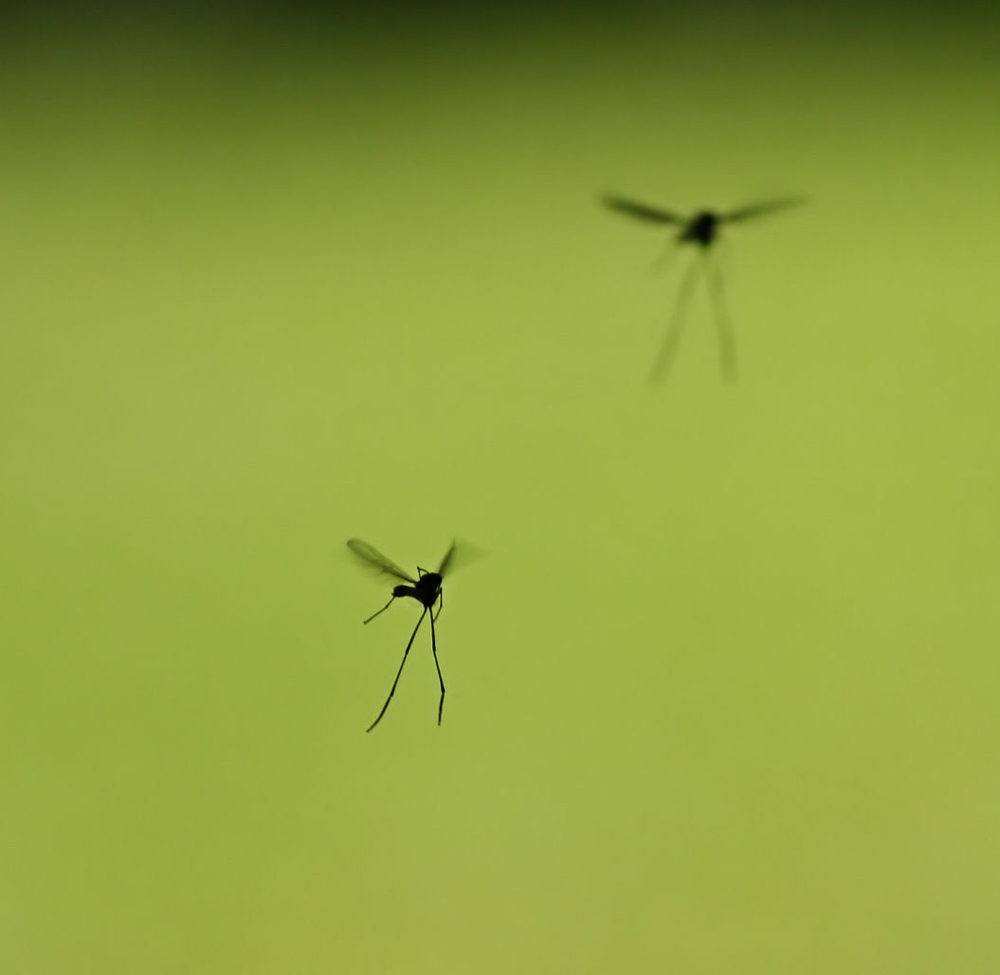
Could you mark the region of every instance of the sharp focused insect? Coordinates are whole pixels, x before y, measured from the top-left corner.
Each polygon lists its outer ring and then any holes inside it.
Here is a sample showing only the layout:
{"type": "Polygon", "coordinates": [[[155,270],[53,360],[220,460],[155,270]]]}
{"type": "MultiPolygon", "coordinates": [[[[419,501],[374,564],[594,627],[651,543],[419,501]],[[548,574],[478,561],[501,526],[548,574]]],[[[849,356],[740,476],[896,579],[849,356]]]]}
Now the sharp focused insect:
{"type": "Polygon", "coordinates": [[[420,603],[423,610],[404,651],[403,657],[388,696],[379,714],[368,728],[368,733],[379,723],[387,709],[395,690],[408,654],[425,615],[429,612],[432,640],[432,651],[440,685],[440,695],[437,724],[441,723],[445,691],[445,687],[437,656],[435,628],[434,624],[443,607],[442,579],[454,555],[456,543],[452,543],[436,571],[432,573],[418,566],[416,579],[362,539],[352,538],[347,543],[349,550],[369,567],[378,570],[379,574],[391,576],[410,584],[398,584],[394,586],[390,600],[381,609],[365,620],[365,625],[386,610],[396,598],[409,597],[420,603]],[[433,606],[440,602],[436,614],[433,606]]]}
{"type": "Polygon", "coordinates": [[[744,206],[724,213],[702,210],[689,217],[613,195],[605,195],[602,202],[610,209],[650,223],[672,225],[680,228],[673,242],[699,244],[702,259],[693,261],[683,278],[669,323],[664,343],[651,371],[650,382],[656,383],[664,376],[672,362],[679,341],[684,312],[692,294],[698,272],[704,265],[708,275],[709,291],[714,308],[720,347],[720,364],[724,377],[731,381],[736,380],[736,364],[735,343],[725,304],[721,272],[711,258],[711,248],[724,224],[737,223],[800,204],[805,201],[798,197],[781,199],[744,206]]]}

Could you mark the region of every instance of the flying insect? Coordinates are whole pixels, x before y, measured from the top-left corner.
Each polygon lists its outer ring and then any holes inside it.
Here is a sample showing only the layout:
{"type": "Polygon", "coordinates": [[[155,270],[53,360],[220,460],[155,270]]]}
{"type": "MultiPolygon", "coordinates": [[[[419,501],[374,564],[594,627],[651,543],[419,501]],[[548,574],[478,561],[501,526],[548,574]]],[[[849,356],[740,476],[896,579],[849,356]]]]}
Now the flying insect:
{"type": "Polygon", "coordinates": [[[442,581],[455,552],[457,544],[453,541],[436,571],[431,572],[418,566],[416,579],[368,543],[360,539],[352,538],[346,543],[350,551],[370,568],[374,568],[382,575],[387,575],[403,581],[393,587],[391,598],[383,607],[362,622],[366,625],[386,610],[397,598],[408,597],[417,601],[423,608],[421,615],[408,641],[398,670],[388,696],[377,717],[366,730],[372,731],[383,717],[393,696],[412,644],[425,616],[429,613],[432,641],[432,652],[439,680],[440,694],[438,713],[438,726],[441,722],[445,693],[445,687],[437,655],[435,627],[435,622],[443,607],[442,581]],[[437,603],[437,613],[433,609],[437,603]]]}
{"type": "Polygon", "coordinates": [[[712,246],[717,239],[722,226],[741,222],[801,204],[804,200],[797,196],[752,204],[724,212],[701,210],[687,217],[674,212],[607,193],[602,199],[604,205],[615,211],[648,223],[677,226],[679,230],[673,240],[678,244],[695,244],[700,250],[700,259],[693,260],[682,280],[663,344],[650,374],[650,382],[655,384],[663,378],[671,365],[679,342],[684,313],[691,297],[698,273],[703,268],[707,271],[710,298],[713,304],[719,341],[720,365],[724,378],[734,382],[737,376],[735,342],[726,306],[721,272],[712,258],[712,246]]]}

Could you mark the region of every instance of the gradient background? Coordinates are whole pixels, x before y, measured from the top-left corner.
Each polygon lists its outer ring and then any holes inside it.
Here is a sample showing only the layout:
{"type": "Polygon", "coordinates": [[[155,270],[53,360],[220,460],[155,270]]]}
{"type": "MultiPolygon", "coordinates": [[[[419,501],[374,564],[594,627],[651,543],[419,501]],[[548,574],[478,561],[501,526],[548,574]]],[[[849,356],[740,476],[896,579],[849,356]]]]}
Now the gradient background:
{"type": "Polygon", "coordinates": [[[1000,666],[998,401],[1000,16],[971,7],[685,6],[558,7],[475,17],[445,6],[326,14],[307,6],[91,17],[71,5],[9,13],[0,45],[0,257],[0,502],[3,675],[0,681],[0,971],[15,973],[890,973],[1000,971],[1000,666]],[[699,289],[672,376],[658,391],[644,386],[682,270],[649,274],[664,235],[602,211],[595,198],[607,188],[684,211],[803,192],[812,204],[731,231],[726,279],[740,356],[741,384],[721,383],[708,301],[699,289]],[[417,613],[410,602],[361,627],[388,595],[352,563],[343,542],[358,534],[407,567],[433,566],[456,534],[485,552],[450,578],[438,639],[448,695],[441,729],[428,633],[422,633],[384,722],[368,736],[417,613]]]}

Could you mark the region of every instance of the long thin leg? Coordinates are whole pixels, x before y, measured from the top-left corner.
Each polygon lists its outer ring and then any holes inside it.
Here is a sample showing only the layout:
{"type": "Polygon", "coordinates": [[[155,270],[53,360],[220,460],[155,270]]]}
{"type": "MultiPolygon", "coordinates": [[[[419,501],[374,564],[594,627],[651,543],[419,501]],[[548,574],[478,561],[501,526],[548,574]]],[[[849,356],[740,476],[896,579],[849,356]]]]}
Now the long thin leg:
{"type": "Polygon", "coordinates": [[[368,623],[387,609],[388,609],[391,604],[397,597],[393,594],[387,604],[375,613],[370,616],[370,617],[363,621],[363,625],[368,623]]]}
{"type": "Polygon", "coordinates": [[[432,612],[431,617],[432,651],[436,668],[438,674],[441,694],[440,695],[438,718],[438,724],[440,727],[442,716],[445,693],[445,688],[436,650],[436,640],[434,624],[434,616],[432,612]]]}
{"type": "Polygon", "coordinates": [[[672,237],[667,243],[663,250],[656,259],[650,266],[650,272],[653,273],[664,271],[669,267],[679,250],[676,238],[672,237]]]}
{"type": "Polygon", "coordinates": [[[737,379],[735,340],[726,306],[721,270],[711,252],[707,252],[705,258],[708,265],[708,277],[709,291],[714,307],[716,324],[720,347],[720,366],[725,379],[735,383],[737,379]]]}
{"type": "MultiPolygon", "coordinates": [[[[405,649],[403,657],[388,696],[382,708],[374,722],[365,731],[370,732],[377,725],[383,716],[391,700],[397,685],[404,665],[418,630],[428,609],[425,607],[413,631],[405,649]]],[[[433,622],[432,624],[432,635],[433,633],[433,622]]]]}
{"type": "Polygon", "coordinates": [[[433,618],[435,621],[439,617],[440,613],[443,609],[443,589],[439,589],[438,596],[440,603],[436,614],[433,614],[433,618]]]}
{"type": "Polygon", "coordinates": [[[649,377],[650,383],[655,384],[661,380],[671,364],[676,351],[680,336],[684,312],[692,294],[697,275],[701,265],[701,261],[696,259],[690,265],[679,290],[677,300],[669,322],[666,336],[663,345],[649,377]]]}

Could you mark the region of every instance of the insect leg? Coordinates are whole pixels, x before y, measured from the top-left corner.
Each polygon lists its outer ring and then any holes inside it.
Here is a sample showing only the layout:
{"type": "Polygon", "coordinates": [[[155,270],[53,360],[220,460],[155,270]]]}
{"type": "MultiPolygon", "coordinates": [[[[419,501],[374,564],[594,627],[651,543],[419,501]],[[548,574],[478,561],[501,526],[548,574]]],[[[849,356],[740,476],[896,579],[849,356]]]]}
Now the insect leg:
{"type": "Polygon", "coordinates": [[[720,347],[720,365],[724,378],[731,382],[736,382],[737,378],[735,339],[726,307],[721,270],[712,254],[708,252],[705,256],[707,264],[709,291],[714,307],[715,317],[720,347]]]}
{"type": "Polygon", "coordinates": [[[439,617],[440,613],[443,609],[443,589],[439,589],[438,595],[438,599],[440,603],[436,614],[433,614],[433,620],[435,620],[439,617]]]}
{"type": "Polygon", "coordinates": [[[679,250],[676,238],[669,239],[662,252],[650,266],[650,272],[655,273],[667,270],[675,257],[679,250]]]}
{"type": "Polygon", "coordinates": [[[431,617],[432,649],[433,656],[439,679],[440,689],[440,695],[438,717],[438,724],[440,727],[442,715],[445,693],[445,687],[441,671],[438,660],[436,648],[436,640],[434,624],[434,616],[432,612],[431,617]]]}
{"type": "Polygon", "coordinates": [[[697,259],[690,264],[680,287],[674,309],[669,322],[666,336],[663,345],[649,377],[649,382],[654,384],[660,381],[668,369],[674,357],[680,336],[684,312],[691,296],[698,272],[701,266],[701,261],[697,259]]]}
{"type": "MultiPolygon", "coordinates": [[[[427,608],[425,607],[416,625],[406,646],[402,660],[391,688],[388,696],[382,708],[374,722],[365,731],[370,732],[377,725],[383,716],[390,702],[395,690],[403,668],[417,632],[427,612],[427,608]]],[[[432,635],[433,633],[433,622],[432,624],[432,635]]]]}
{"type": "Polygon", "coordinates": [[[384,607],[377,611],[368,618],[363,621],[363,625],[369,623],[373,619],[389,608],[389,607],[396,597],[397,596],[393,595],[384,607]]]}

